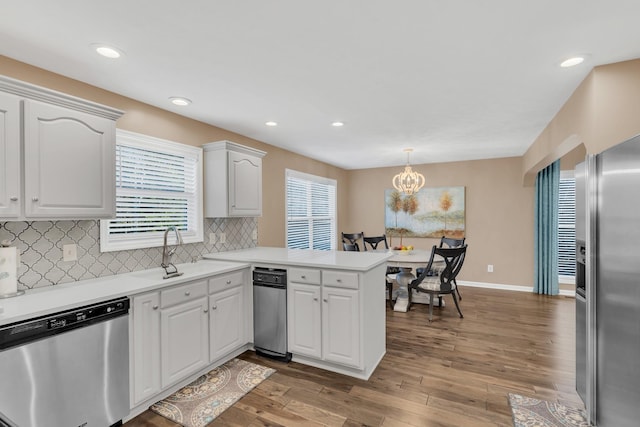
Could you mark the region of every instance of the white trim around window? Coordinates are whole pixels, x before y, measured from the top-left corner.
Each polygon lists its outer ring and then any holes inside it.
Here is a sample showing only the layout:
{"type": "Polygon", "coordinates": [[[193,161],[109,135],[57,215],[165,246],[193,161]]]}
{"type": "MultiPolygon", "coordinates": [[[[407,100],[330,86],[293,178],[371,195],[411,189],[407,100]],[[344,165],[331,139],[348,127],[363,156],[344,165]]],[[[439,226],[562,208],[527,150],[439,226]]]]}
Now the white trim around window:
{"type": "Polygon", "coordinates": [[[100,251],[105,252],[162,246],[163,242],[164,232],[168,226],[175,226],[180,230],[184,243],[203,242],[203,234],[202,149],[200,148],[118,129],[116,135],[116,219],[100,221],[100,251]]]}
{"type": "Polygon", "coordinates": [[[327,250],[335,250],[337,221],[336,214],[337,181],[333,179],[317,176],[293,170],[286,169],[285,173],[286,199],[286,242],[288,248],[327,250]]]}

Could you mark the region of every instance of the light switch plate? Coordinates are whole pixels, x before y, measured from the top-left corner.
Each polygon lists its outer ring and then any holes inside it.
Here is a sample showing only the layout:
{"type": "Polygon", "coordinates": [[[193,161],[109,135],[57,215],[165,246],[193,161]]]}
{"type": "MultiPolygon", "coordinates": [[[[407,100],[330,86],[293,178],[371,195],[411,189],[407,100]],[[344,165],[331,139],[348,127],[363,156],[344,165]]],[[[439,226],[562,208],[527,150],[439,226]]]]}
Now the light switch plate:
{"type": "Polygon", "coordinates": [[[214,245],[216,241],[216,234],[214,233],[209,233],[209,244],[214,245]]]}
{"type": "Polygon", "coordinates": [[[253,229],[252,235],[252,239],[255,240],[259,239],[258,238],[258,231],[257,229],[253,229]]]}
{"type": "Polygon", "coordinates": [[[63,245],[63,261],[77,261],[77,248],[76,244],[65,244],[67,245],[63,245]]]}
{"type": "Polygon", "coordinates": [[[226,243],[226,233],[219,233],[219,243],[223,244],[226,243]]]}

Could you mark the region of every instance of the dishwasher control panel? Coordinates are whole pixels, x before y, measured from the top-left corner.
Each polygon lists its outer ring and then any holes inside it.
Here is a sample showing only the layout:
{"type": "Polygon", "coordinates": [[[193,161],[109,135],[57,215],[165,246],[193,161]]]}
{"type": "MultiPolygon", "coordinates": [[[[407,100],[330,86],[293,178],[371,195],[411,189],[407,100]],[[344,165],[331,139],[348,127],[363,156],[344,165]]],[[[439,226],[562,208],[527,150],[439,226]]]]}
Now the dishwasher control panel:
{"type": "Polygon", "coordinates": [[[27,341],[44,337],[94,323],[110,318],[128,314],[130,303],[129,298],[126,297],[117,299],[86,306],[76,308],[40,317],[11,324],[0,327],[0,350],[20,344],[27,341]]]}
{"type": "Polygon", "coordinates": [[[253,280],[254,284],[258,283],[260,284],[264,284],[281,285],[286,286],[287,276],[287,271],[283,269],[277,269],[257,267],[253,271],[253,280]]]}

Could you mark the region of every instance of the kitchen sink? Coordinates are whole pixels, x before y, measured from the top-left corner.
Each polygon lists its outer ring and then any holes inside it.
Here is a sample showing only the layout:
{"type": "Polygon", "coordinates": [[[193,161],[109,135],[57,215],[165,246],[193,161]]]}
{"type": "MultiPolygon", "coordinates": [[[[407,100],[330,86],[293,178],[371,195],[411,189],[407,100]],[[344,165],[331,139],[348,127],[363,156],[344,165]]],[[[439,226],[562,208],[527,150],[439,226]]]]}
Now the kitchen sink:
{"type": "MultiPolygon", "coordinates": [[[[188,279],[192,277],[208,275],[215,273],[222,269],[236,266],[238,264],[232,263],[206,260],[202,260],[194,263],[189,263],[177,264],[175,265],[179,273],[183,273],[179,276],[171,277],[169,280],[178,278],[183,279],[188,279]]],[[[166,274],[165,269],[161,267],[138,271],[130,273],[130,276],[139,279],[157,280],[163,278],[166,274]]]]}

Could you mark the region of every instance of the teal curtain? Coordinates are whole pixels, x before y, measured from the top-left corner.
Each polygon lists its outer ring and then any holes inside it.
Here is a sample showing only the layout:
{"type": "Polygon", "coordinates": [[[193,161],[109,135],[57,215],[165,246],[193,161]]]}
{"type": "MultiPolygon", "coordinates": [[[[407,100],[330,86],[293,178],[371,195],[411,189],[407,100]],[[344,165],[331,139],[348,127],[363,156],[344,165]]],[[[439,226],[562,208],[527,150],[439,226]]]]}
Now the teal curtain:
{"type": "Polygon", "coordinates": [[[552,295],[559,294],[558,271],[558,214],[560,170],[560,161],[558,160],[539,172],[536,178],[535,189],[535,225],[534,254],[535,258],[534,273],[534,293],[552,295]]]}

